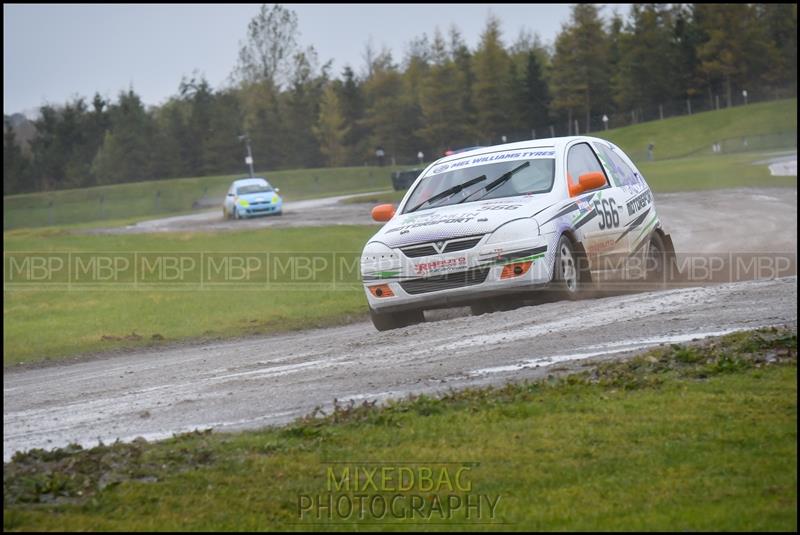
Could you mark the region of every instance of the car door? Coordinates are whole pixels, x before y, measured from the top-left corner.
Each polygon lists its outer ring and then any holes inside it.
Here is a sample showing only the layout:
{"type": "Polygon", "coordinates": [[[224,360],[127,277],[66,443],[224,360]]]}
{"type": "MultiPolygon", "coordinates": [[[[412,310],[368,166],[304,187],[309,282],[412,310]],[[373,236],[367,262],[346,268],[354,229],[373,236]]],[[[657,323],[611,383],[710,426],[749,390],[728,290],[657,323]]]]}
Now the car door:
{"type": "Polygon", "coordinates": [[[227,215],[232,214],[233,210],[234,201],[235,195],[234,186],[232,185],[227,192],[224,202],[224,209],[227,215]]]}
{"type": "Polygon", "coordinates": [[[577,195],[583,215],[574,222],[574,229],[586,252],[590,263],[591,269],[600,280],[622,269],[621,263],[627,256],[627,243],[620,239],[624,226],[628,223],[624,212],[623,195],[618,187],[609,178],[609,174],[600,161],[593,147],[587,141],[580,141],[569,147],[567,155],[567,179],[572,186],[577,185],[580,176],[587,173],[600,172],[606,177],[606,186],[590,191],[581,193],[577,195]]]}
{"type": "Polygon", "coordinates": [[[623,209],[622,217],[625,221],[618,239],[622,248],[630,255],[634,253],[646,239],[647,224],[654,216],[654,208],[652,202],[652,194],[642,176],[626,161],[627,157],[623,154],[621,150],[609,142],[595,141],[593,144],[602,163],[607,170],[613,184],[619,195],[623,209]]]}

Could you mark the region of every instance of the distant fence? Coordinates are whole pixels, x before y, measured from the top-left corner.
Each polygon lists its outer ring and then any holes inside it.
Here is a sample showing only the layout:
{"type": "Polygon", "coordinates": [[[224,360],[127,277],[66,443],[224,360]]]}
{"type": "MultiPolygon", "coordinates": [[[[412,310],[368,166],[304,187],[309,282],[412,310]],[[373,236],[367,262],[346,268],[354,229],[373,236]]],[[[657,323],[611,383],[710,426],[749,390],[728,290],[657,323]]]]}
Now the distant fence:
{"type": "MultiPolygon", "coordinates": [[[[723,95],[705,95],[670,101],[662,104],[621,111],[595,112],[590,114],[587,122],[586,114],[575,111],[570,122],[565,118],[553,119],[547,123],[539,124],[525,130],[515,131],[489,138],[474,140],[476,145],[491,145],[509,142],[574,135],[583,135],[601,132],[606,130],[674,117],[725,109],[729,107],[723,95]]],[[[735,107],[796,97],[796,87],[766,92],[749,92],[747,96],[738,91],[732,95],[730,107],[735,107]]]]}

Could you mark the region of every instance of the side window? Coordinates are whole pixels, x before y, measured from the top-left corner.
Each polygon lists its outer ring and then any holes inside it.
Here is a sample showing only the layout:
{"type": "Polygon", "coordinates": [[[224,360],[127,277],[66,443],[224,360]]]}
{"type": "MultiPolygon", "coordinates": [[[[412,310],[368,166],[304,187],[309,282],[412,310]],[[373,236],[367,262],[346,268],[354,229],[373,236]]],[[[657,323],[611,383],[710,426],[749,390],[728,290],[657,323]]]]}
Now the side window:
{"type": "Polygon", "coordinates": [[[595,147],[601,159],[609,171],[614,182],[618,186],[637,184],[640,180],[638,176],[623,160],[623,159],[610,148],[600,143],[595,143],[595,147]]]}
{"type": "Polygon", "coordinates": [[[592,150],[587,143],[579,143],[570,148],[567,161],[568,182],[570,186],[570,190],[578,184],[579,177],[584,174],[592,172],[599,172],[605,175],[605,171],[592,150]]]}

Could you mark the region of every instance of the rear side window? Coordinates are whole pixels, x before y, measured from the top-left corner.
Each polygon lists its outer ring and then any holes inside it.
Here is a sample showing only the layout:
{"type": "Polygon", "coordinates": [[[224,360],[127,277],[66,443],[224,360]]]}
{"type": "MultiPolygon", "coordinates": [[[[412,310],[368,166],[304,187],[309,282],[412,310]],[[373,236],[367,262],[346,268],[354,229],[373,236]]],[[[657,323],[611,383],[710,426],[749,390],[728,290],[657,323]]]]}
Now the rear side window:
{"type": "Polygon", "coordinates": [[[600,143],[595,143],[595,146],[601,159],[610,173],[613,181],[618,186],[637,184],[640,180],[637,174],[623,160],[623,159],[610,148],[600,143]]]}
{"type": "Polygon", "coordinates": [[[581,143],[571,147],[568,154],[567,169],[569,183],[574,186],[577,185],[580,175],[592,172],[599,172],[605,174],[604,170],[594,153],[587,143],[581,143]]]}

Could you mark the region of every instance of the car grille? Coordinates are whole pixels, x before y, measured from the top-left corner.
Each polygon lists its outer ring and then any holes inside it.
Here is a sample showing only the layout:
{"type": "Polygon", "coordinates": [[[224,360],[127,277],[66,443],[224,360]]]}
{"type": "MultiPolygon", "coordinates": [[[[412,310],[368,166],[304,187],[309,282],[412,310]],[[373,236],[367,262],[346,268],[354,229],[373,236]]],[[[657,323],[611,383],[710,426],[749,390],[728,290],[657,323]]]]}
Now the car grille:
{"type": "Polygon", "coordinates": [[[418,294],[445,290],[470,286],[479,284],[485,281],[488,275],[490,268],[486,267],[461,272],[432,277],[409,280],[399,283],[404,291],[409,294],[418,294]]]}
{"type": "MultiPolygon", "coordinates": [[[[482,236],[472,238],[449,241],[444,248],[442,253],[449,253],[471,249],[480,242],[482,236]]],[[[418,245],[401,248],[406,257],[411,258],[434,255],[439,253],[432,244],[418,245]]]]}

